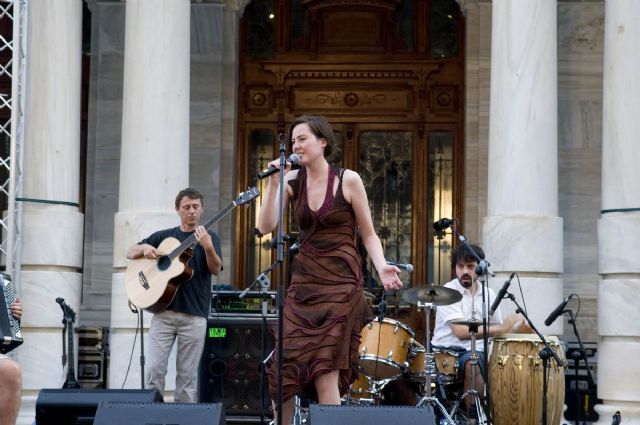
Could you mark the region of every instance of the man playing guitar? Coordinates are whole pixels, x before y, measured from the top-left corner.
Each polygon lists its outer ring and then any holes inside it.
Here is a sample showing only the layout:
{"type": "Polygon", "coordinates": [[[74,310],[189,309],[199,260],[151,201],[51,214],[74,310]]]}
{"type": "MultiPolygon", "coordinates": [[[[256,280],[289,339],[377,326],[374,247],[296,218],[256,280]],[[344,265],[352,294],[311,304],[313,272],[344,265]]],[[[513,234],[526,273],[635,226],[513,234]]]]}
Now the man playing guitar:
{"type": "Polygon", "coordinates": [[[193,255],[187,259],[185,265],[193,271],[193,275],[181,284],[174,297],[166,309],[155,312],[151,322],[149,334],[149,386],[164,394],[165,380],[169,355],[177,337],[176,382],[174,401],[186,403],[196,402],[196,391],[198,364],[204,347],[205,335],[211,300],[211,277],[218,274],[222,269],[220,242],[216,234],[198,223],[204,211],[202,194],[192,189],[183,189],[176,197],[175,208],[180,220],[180,226],[159,231],[154,233],[129,249],[126,257],[133,260],[143,258],[154,260],[168,254],[159,249],[162,242],[168,238],[174,238],[181,242],[194,235],[196,243],[193,249],[193,255]]]}

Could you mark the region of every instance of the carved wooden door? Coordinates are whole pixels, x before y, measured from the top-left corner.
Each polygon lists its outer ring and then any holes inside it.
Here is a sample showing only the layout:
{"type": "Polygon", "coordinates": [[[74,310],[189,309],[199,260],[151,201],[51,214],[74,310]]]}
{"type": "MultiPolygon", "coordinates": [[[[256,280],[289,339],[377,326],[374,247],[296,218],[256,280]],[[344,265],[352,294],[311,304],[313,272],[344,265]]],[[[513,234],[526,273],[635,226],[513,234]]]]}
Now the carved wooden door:
{"type": "MultiPolygon", "coordinates": [[[[441,240],[433,238],[432,223],[441,217],[462,217],[463,145],[463,20],[455,0],[342,0],[338,1],[322,0],[254,0],[246,9],[242,23],[238,148],[238,186],[246,187],[253,176],[278,154],[279,138],[284,136],[292,119],[299,114],[324,115],[331,122],[339,142],[330,161],[359,172],[365,184],[376,230],[382,241],[387,259],[414,265],[414,273],[401,276],[406,287],[428,283],[443,283],[450,279],[449,253],[453,241],[449,236],[441,240]]],[[[248,284],[272,262],[271,235],[259,235],[255,231],[259,200],[257,204],[237,215],[236,282],[241,286],[248,284]]],[[[365,256],[367,286],[372,292],[381,289],[365,256]]]]}

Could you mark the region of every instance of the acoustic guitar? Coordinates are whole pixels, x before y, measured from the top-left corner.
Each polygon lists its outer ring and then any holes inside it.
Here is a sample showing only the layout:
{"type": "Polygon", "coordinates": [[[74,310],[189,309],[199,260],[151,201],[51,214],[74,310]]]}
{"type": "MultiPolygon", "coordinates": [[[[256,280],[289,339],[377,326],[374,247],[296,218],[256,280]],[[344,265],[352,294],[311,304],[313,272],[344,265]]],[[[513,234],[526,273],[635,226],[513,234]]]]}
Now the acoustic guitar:
{"type": "MultiPolygon", "coordinates": [[[[125,289],[131,303],[138,307],[154,313],[164,311],[171,303],[175,297],[181,285],[192,278],[194,271],[187,265],[193,254],[193,248],[197,243],[194,233],[182,242],[173,237],[165,238],[157,248],[160,252],[165,254],[156,259],[139,258],[131,261],[127,268],[125,275],[125,289]]],[[[257,187],[250,187],[247,191],[240,193],[239,197],[220,211],[203,225],[207,229],[215,225],[231,211],[235,206],[248,203],[259,195],[257,187]]]]}

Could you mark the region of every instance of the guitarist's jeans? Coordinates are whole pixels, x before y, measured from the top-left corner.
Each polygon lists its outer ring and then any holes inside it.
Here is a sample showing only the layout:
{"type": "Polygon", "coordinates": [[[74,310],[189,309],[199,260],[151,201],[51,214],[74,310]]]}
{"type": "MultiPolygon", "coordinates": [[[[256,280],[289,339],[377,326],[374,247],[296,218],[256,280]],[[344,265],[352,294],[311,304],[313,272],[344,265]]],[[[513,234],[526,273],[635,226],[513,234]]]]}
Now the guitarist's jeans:
{"type": "Polygon", "coordinates": [[[174,402],[191,403],[197,402],[196,392],[198,367],[204,345],[207,322],[206,318],[167,310],[160,313],[154,314],[151,322],[148,341],[149,364],[148,383],[150,388],[157,389],[164,397],[165,381],[169,357],[177,337],[176,376],[174,402]]]}

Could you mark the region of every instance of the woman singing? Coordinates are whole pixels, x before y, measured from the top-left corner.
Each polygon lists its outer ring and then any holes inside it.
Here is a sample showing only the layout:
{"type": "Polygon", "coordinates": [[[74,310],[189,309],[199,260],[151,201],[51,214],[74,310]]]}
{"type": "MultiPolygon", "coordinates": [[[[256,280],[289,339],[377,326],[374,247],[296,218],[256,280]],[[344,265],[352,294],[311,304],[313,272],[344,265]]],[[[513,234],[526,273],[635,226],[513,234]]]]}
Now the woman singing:
{"type": "MultiPolygon", "coordinates": [[[[300,230],[300,250],[291,267],[292,276],[284,304],[283,377],[283,424],[290,424],[294,407],[293,395],[300,395],[323,404],[340,404],[340,397],[348,391],[349,385],[357,379],[358,349],[360,342],[360,332],[367,320],[368,313],[363,291],[362,261],[356,245],[356,228],[386,290],[398,289],[402,286],[396,266],[387,265],[380,240],[374,230],[364,185],[359,175],[355,172],[330,165],[325,158],[330,155],[334,141],[333,130],[325,118],[316,116],[300,116],[291,124],[290,131],[293,152],[299,156],[300,169],[293,170],[287,165],[284,181],[284,206],[292,201],[295,221],[300,230]]],[[[259,216],[259,231],[264,234],[273,231],[278,222],[279,176],[276,172],[269,179],[259,216]]],[[[268,369],[270,389],[275,413],[278,376],[277,350],[268,369]]],[[[279,159],[268,164],[279,169],[279,159]]]]}

